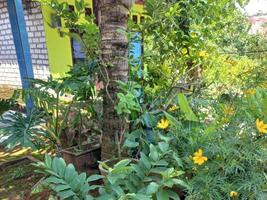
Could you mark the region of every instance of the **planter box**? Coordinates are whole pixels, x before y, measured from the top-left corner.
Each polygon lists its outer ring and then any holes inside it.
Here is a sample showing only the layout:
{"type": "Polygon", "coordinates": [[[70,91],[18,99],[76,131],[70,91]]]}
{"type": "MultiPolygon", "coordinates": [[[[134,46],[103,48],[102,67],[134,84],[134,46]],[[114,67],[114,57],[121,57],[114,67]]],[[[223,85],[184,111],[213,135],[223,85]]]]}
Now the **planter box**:
{"type": "Polygon", "coordinates": [[[75,151],[75,148],[77,147],[73,147],[66,149],[62,150],[62,156],[66,162],[67,163],[72,163],[79,172],[85,172],[88,174],[98,173],[98,161],[101,160],[101,150],[100,145],[97,146],[88,150],[80,151],[79,152],[75,151]]]}

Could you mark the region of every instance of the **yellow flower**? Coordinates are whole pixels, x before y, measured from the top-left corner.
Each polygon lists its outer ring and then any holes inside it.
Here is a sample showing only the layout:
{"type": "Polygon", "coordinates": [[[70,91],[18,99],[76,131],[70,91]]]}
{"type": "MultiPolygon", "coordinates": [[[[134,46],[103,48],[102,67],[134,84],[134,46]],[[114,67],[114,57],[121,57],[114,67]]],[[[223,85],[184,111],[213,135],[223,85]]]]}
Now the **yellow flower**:
{"type": "Polygon", "coordinates": [[[168,120],[162,119],[158,122],[157,126],[158,128],[163,129],[167,129],[168,128],[170,123],[169,122],[168,120]]]}
{"type": "Polygon", "coordinates": [[[179,109],[178,108],[176,105],[175,105],[172,106],[167,110],[171,112],[179,109]]]}
{"type": "Polygon", "coordinates": [[[265,124],[262,120],[258,119],[256,121],[256,126],[258,130],[260,133],[264,133],[267,134],[267,124],[265,124]]]}
{"type": "Polygon", "coordinates": [[[227,115],[234,115],[235,114],[235,110],[233,106],[229,105],[225,105],[223,109],[224,113],[227,115]]]}
{"type": "Polygon", "coordinates": [[[245,90],[243,91],[245,95],[253,95],[257,92],[256,91],[255,89],[247,89],[249,90],[245,90]]]}
{"type": "Polygon", "coordinates": [[[200,56],[198,57],[206,58],[208,55],[209,54],[205,51],[200,51],[198,55],[200,56]]]}
{"type": "Polygon", "coordinates": [[[196,38],[197,37],[197,33],[195,32],[191,32],[191,36],[192,38],[196,38]]]}
{"type": "Polygon", "coordinates": [[[230,193],[230,197],[234,198],[238,196],[238,193],[235,191],[231,191],[230,193]]]}
{"type": "Polygon", "coordinates": [[[181,53],[184,55],[186,55],[188,52],[187,48],[182,48],[181,53]]]}
{"type": "Polygon", "coordinates": [[[195,164],[202,165],[206,160],[207,162],[208,158],[204,156],[203,157],[203,153],[202,149],[198,149],[198,151],[194,153],[194,155],[193,159],[195,164]]]}

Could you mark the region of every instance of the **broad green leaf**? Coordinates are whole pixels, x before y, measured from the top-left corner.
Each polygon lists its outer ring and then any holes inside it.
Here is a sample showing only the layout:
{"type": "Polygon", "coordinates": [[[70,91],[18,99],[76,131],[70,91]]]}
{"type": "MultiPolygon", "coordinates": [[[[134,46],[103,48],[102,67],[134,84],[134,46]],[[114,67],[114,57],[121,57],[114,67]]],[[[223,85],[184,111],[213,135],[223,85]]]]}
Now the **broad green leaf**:
{"type": "Polygon", "coordinates": [[[192,121],[198,121],[197,117],[195,115],[191,109],[191,108],[188,103],[186,96],[182,93],[179,93],[178,96],[178,102],[182,112],[184,113],[187,120],[192,121]]]}
{"type": "Polygon", "coordinates": [[[70,186],[68,185],[57,185],[59,186],[55,186],[54,190],[57,192],[59,192],[65,190],[70,189],[70,186]]]}
{"type": "Polygon", "coordinates": [[[169,196],[166,190],[162,189],[160,190],[156,193],[156,196],[157,200],[169,200],[169,196]]]}
{"type": "Polygon", "coordinates": [[[189,189],[188,183],[187,185],[183,180],[177,179],[173,179],[173,180],[177,186],[178,185],[184,187],[185,189],[189,189]]]}
{"type": "Polygon", "coordinates": [[[124,146],[130,148],[134,148],[139,146],[139,143],[128,139],[126,139],[124,143],[124,146]]]}
{"type": "Polygon", "coordinates": [[[160,149],[163,153],[167,152],[169,148],[169,144],[165,142],[159,142],[158,145],[160,149]]]}
{"type": "Polygon", "coordinates": [[[57,166],[58,172],[60,176],[60,177],[64,177],[65,170],[66,166],[66,164],[64,160],[65,159],[59,158],[57,162],[57,166]]]}
{"type": "Polygon", "coordinates": [[[129,159],[125,159],[120,161],[114,165],[114,168],[118,168],[125,167],[132,161],[129,159]]]}
{"type": "Polygon", "coordinates": [[[144,172],[143,171],[139,165],[137,164],[136,164],[132,165],[132,166],[138,177],[139,176],[140,178],[144,178],[145,176],[144,172]]]}
{"type": "Polygon", "coordinates": [[[178,129],[182,126],[181,122],[180,122],[174,117],[170,114],[166,112],[164,112],[165,115],[167,119],[170,123],[171,125],[178,129]]]}
{"type": "Polygon", "coordinates": [[[49,183],[62,184],[66,184],[64,180],[53,176],[49,177],[44,180],[49,183]]]}
{"type": "Polygon", "coordinates": [[[160,186],[156,183],[154,182],[150,183],[147,187],[147,191],[146,189],[147,194],[151,195],[152,194],[156,193],[158,190],[160,186]]]}
{"type": "Polygon", "coordinates": [[[141,151],[141,155],[140,162],[143,163],[144,166],[149,170],[151,168],[151,164],[148,157],[142,152],[141,151]]]}
{"type": "Polygon", "coordinates": [[[51,168],[52,166],[52,158],[47,154],[45,154],[45,164],[47,168],[51,168]]]}
{"type": "Polygon", "coordinates": [[[65,174],[64,176],[65,180],[69,182],[73,180],[77,175],[78,177],[78,174],[73,165],[74,164],[68,164],[68,165],[65,170],[65,174]]]}
{"type": "Polygon", "coordinates": [[[65,190],[65,191],[58,192],[58,195],[63,199],[65,199],[75,196],[75,193],[73,191],[69,190],[65,190]]]}
{"type": "Polygon", "coordinates": [[[180,199],[179,195],[175,192],[171,190],[167,190],[168,196],[174,200],[180,200],[180,199]]]}
{"type": "Polygon", "coordinates": [[[149,156],[152,160],[156,162],[158,160],[159,156],[158,151],[157,153],[157,148],[152,144],[150,144],[150,151],[149,156]]]}
{"type": "Polygon", "coordinates": [[[95,174],[96,175],[91,175],[91,176],[87,178],[87,182],[90,182],[102,179],[104,178],[104,176],[95,174]]]}

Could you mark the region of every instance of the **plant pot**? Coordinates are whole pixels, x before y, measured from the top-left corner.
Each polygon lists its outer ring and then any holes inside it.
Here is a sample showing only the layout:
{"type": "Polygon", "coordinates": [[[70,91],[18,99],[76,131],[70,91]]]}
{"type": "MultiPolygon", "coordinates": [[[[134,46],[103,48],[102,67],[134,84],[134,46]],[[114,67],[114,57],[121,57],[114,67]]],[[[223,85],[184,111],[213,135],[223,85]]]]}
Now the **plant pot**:
{"type": "Polygon", "coordinates": [[[75,167],[77,171],[81,172],[85,172],[88,174],[92,174],[97,173],[98,165],[98,161],[101,160],[101,150],[100,145],[98,145],[93,148],[86,150],[77,151],[77,146],[65,149],[61,151],[62,155],[62,156],[66,162],[67,163],[72,163],[75,167]]]}
{"type": "MultiPolygon", "coordinates": [[[[117,158],[113,158],[115,159],[110,159],[103,162],[105,164],[110,167],[112,167],[121,160],[117,158]]],[[[108,170],[104,169],[100,164],[98,167],[101,175],[104,176],[106,176],[108,174],[108,170]]],[[[132,162],[133,163],[135,163],[139,161],[136,159],[131,158],[132,162]]]]}

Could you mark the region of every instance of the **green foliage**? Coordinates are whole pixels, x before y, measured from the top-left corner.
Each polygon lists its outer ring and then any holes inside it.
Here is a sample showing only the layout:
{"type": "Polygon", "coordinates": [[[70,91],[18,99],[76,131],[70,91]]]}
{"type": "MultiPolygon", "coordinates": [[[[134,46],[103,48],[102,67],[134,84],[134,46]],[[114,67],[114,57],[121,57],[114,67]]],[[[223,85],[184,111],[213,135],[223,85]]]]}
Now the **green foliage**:
{"type": "Polygon", "coordinates": [[[35,112],[33,112],[27,115],[27,116],[19,112],[10,112],[5,115],[5,117],[0,120],[0,122],[5,125],[1,128],[1,145],[2,145],[9,149],[13,149],[18,145],[20,145],[24,147],[29,147],[33,149],[38,149],[46,144],[44,140],[46,136],[45,132],[41,127],[41,126],[44,122],[42,118],[43,115],[39,113],[35,112]]]}
{"type": "Polygon", "coordinates": [[[186,120],[193,121],[198,121],[197,118],[191,109],[191,107],[189,105],[185,95],[183,93],[179,93],[181,94],[178,94],[178,103],[180,107],[182,112],[184,113],[186,120]]]}
{"type": "Polygon", "coordinates": [[[23,168],[22,167],[18,167],[14,169],[11,174],[11,180],[22,178],[25,174],[25,172],[23,168]]]}
{"type": "Polygon", "coordinates": [[[41,183],[47,185],[62,199],[79,200],[89,200],[94,199],[89,193],[90,190],[93,190],[101,186],[89,185],[88,182],[92,182],[104,178],[99,175],[94,175],[87,177],[85,173],[78,174],[73,165],[71,164],[66,165],[65,161],[61,158],[56,157],[52,159],[49,155],[45,155],[45,162],[40,162],[34,165],[39,168],[36,172],[43,173],[46,177],[41,183]]]}
{"type": "Polygon", "coordinates": [[[170,145],[162,140],[157,145],[149,144],[149,151],[148,155],[142,152],[141,152],[139,160],[132,160],[126,159],[121,161],[116,164],[112,168],[108,168],[109,173],[105,179],[105,190],[101,190],[101,199],[136,199],[140,198],[145,199],[179,199],[178,194],[174,192],[178,187],[181,191],[189,189],[186,183],[179,178],[183,174],[183,170],[179,170],[180,166],[180,160],[175,152],[171,149],[170,145]]]}
{"type": "MultiPolygon", "coordinates": [[[[230,191],[238,191],[238,199],[266,199],[266,193],[265,189],[267,181],[266,176],[266,147],[265,143],[266,139],[266,135],[260,134],[256,126],[255,122],[258,118],[266,122],[266,114],[265,109],[267,105],[266,96],[266,90],[262,89],[258,89],[255,94],[249,94],[224,100],[213,100],[201,102],[196,102],[196,107],[197,113],[206,113],[199,123],[188,123],[171,120],[171,127],[164,134],[176,136],[177,152],[181,156],[186,176],[191,189],[187,192],[187,199],[230,199],[230,191]],[[209,159],[203,164],[197,165],[192,158],[198,149],[202,149],[205,155],[209,159]]],[[[176,116],[177,111],[170,114],[176,116]]],[[[168,115],[166,119],[171,119],[168,115]]]]}
{"type": "Polygon", "coordinates": [[[0,116],[5,112],[13,108],[17,103],[17,99],[18,99],[20,94],[18,90],[15,90],[11,98],[9,99],[0,99],[0,116]]]}

